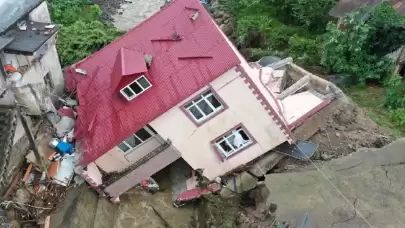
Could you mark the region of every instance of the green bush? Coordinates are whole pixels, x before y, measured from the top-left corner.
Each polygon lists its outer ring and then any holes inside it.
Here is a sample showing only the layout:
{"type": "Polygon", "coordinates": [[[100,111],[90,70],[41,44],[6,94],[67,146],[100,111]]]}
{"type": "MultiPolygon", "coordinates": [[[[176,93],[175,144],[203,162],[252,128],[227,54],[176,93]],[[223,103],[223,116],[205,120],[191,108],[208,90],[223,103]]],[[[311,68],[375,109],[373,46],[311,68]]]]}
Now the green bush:
{"type": "Polygon", "coordinates": [[[402,78],[399,76],[394,76],[396,77],[392,77],[388,83],[388,89],[387,98],[385,103],[386,104],[384,105],[390,109],[394,109],[405,108],[405,84],[402,82],[402,78]]]}
{"type": "Polygon", "coordinates": [[[59,36],[57,42],[57,48],[62,66],[70,65],[86,57],[99,50],[112,41],[118,36],[122,34],[114,28],[111,28],[98,21],[92,21],[88,22],[84,21],[78,21],[67,27],[63,27],[59,33],[59,36]]]}
{"type": "Polygon", "coordinates": [[[355,13],[346,16],[344,20],[345,28],[340,30],[334,23],[328,23],[327,32],[324,37],[324,44],[321,62],[330,72],[337,73],[341,73],[347,75],[357,82],[364,84],[366,81],[375,80],[382,82],[392,73],[394,65],[392,61],[385,57],[381,57],[374,54],[370,54],[370,49],[373,44],[370,43],[370,37],[374,35],[372,27],[363,20],[355,19],[359,15],[355,13]]]}
{"type": "Polygon", "coordinates": [[[265,39],[265,35],[270,28],[270,24],[271,20],[267,17],[262,15],[245,15],[237,18],[236,23],[236,38],[237,44],[243,47],[259,47],[263,44],[265,39]]]}
{"type": "Polygon", "coordinates": [[[298,64],[300,64],[304,66],[316,66],[320,64],[321,46],[316,40],[297,36],[294,36],[290,38],[289,43],[288,42],[289,47],[288,51],[290,54],[298,64]]]}
{"type": "Polygon", "coordinates": [[[292,4],[292,13],[295,19],[295,23],[305,27],[312,31],[324,31],[327,24],[332,18],[328,14],[330,10],[337,2],[336,0],[295,0],[292,4]]]}
{"type": "Polygon", "coordinates": [[[390,112],[390,116],[393,122],[397,127],[401,128],[405,128],[405,108],[398,108],[400,109],[391,110],[390,112]]]}
{"type": "Polygon", "coordinates": [[[50,7],[51,16],[54,23],[57,23],[65,25],[69,25],[79,20],[86,21],[91,21],[98,20],[101,14],[101,10],[98,5],[92,4],[90,0],[48,0],[50,7]]]}

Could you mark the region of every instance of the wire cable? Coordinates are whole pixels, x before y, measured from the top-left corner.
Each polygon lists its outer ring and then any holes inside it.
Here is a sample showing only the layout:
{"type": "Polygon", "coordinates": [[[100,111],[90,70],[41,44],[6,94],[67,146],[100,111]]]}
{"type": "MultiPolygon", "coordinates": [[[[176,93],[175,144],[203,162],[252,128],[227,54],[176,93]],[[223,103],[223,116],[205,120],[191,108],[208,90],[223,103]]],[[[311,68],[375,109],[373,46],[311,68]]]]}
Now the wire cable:
{"type": "Polygon", "coordinates": [[[371,224],[361,212],[352,204],[349,200],[333,183],[320,169],[310,158],[310,157],[301,150],[297,144],[294,145],[298,148],[298,149],[312,164],[316,169],[316,170],[320,172],[325,179],[333,186],[336,190],[349,204],[355,211],[365,222],[369,227],[374,228],[371,224]]]}

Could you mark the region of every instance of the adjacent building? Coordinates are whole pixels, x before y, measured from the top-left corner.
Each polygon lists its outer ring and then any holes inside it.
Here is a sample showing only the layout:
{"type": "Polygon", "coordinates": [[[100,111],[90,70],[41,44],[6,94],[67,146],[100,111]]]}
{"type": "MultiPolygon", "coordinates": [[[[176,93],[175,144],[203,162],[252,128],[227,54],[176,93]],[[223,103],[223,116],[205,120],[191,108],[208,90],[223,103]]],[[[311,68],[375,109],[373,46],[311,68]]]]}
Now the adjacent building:
{"type": "MultiPolygon", "coordinates": [[[[201,169],[205,177],[212,180],[256,159],[283,143],[294,143],[295,138],[291,131],[313,113],[329,104],[331,98],[316,92],[310,73],[294,65],[293,78],[300,74],[303,79],[292,85],[286,79],[286,63],[262,68],[257,65],[248,63],[218,27],[198,0],[174,0],[158,12],[104,48],[67,69],[65,76],[68,90],[76,91],[79,104],[77,109],[78,115],[75,130],[80,165],[77,170],[90,184],[102,193],[113,197],[117,197],[138,183],[181,158],[194,169],[201,169]]],[[[325,93],[330,92],[326,86],[325,93]]]]}
{"type": "Polygon", "coordinates": [[[14,149],[13,154],[13,158],[23,162],[24,152],[28,146],[27,141],[23,140],[25,133],[18,118],[16,118],[15,105],[18,103],[30,116],[39,116],[48,110],[51,106],[51,93],[56,94],[64,89],[64,79],[55,45],[56,37],[59,26],[51,24],[50,14],[46,2],[42,0],[23,0],[17,1],[5,0],[0,2],[0,13],[2,18],[0,23],[0,117],[2,130],[0,144],[0,158],[1,189],[9,184],[10,167],[16,165],[16,161],[9,161],[9,153],[14,149]]]}

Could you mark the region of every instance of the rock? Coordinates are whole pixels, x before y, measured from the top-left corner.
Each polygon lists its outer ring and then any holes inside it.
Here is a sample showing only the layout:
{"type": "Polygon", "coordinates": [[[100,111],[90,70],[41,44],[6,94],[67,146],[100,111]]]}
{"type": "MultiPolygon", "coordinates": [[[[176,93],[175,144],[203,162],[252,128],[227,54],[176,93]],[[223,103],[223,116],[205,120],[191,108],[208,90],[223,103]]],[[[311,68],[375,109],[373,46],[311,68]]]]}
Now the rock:
{"type": "Polygon", "coordinates": [[[258,180],[247,172],[243,172],[241,173],[235,177],[232,177],[228,179],[226,187],[232,192],[234,192],[241,193],[252,189],[256,187],[257,186],[258,180]]]}
{"type": "Polygon", "coordinates": [[[332,157],[333,156],[325,153],[324,153],[322,154],[321,155],[321,159],[327,161],[325,160],[330,160],[332,157]]]}
{"type": "Polygon", "coordinates": [[[231,25],[227,24],[223,24],[219,26],[221,30],[225,33],[225,35],[229,36],[230,35],[233,33],[233,29],[231,25]]]}
{"type": "Polygon", "coordinates": [[[278,206],[276,205],[278,204],[270,203],[269,210],[271,213],[275,213],[277,209],[278,206]]]}
{"type": "Polygon", "coordinates": [[[215,20],[218,25],[220,25],[224,24],[224,20],[222,18],[219,18],[215,19],[215,20]]]}
{"type": "Polygon", "coordinates": [[[228,19],[224,19],[223,23],[225,24],[229,24],[230,22],[230,20],[228,19]]]}
{"type": "Polygon", "coordinates": [[[345,131],[345,126],[338,125],[334,127],[336,128],[334,129],[341,131],[345,131]]]}
{"type": "Polygon", "coordinates": [[[337,137],[340,137],[341,136],[339,132],[337,132],[335,133],[337,137]]]}
{"type": "Polygon", "coordinates": [[[218,11],[214,11],[213,16],[215,19],[220,18],[222,18],[224,16],[224,12],[219,10],[218,11]]]}

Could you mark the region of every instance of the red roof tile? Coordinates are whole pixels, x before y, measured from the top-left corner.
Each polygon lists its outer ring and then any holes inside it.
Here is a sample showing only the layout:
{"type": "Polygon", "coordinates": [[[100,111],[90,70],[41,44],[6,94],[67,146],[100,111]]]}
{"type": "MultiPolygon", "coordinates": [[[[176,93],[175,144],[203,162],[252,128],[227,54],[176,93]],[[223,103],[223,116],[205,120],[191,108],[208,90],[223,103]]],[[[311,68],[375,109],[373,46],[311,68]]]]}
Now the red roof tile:
{"type": "Polygon", "coordinates": [[[130,135],[135,132],[233,67],[241,62],[227,42],[218,28],[198,0],[175,0],[139,25],[101,50],[73,66],[65,72],[68,89],[76,88],[79,101],[78,114],[75,130],[77,137],[81,140],[84,151],[84,164],[93,161],[115,146],[130,135]],[[139,73],[137,64],[131,65],[130,61],[126,62],[126,56],[141,56],[138,54],[149,54],[153,57],[152,64],[145,75],[151,83],[152,87],[131,101],[126,101],[113,87],[118,86],[123,74],[139,73]],[[88,74],[84,76],[74,72],[74,67],[86,70],[88,74]],[[130,50],[128,55],[124,53],[124,64],[121,57],[116,61],[122,50],[130,50]],[[190,20],[196,8],[200,12],[197,20],[190,20]],[[175,32],[180,36],[178,40],[170,40],[175,32]],[[121,68],[125,65],[125,69],[121,68]]]}

